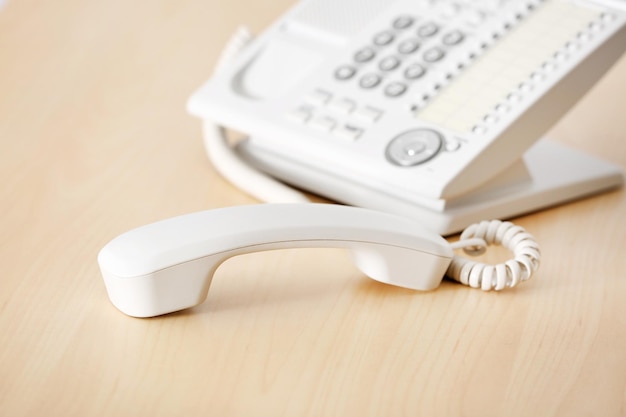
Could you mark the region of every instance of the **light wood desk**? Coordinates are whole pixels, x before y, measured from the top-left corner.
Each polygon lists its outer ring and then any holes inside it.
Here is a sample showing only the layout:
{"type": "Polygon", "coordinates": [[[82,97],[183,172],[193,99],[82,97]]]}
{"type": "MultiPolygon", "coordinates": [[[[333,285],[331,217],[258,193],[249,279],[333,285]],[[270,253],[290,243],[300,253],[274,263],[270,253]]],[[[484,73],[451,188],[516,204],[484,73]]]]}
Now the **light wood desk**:
{"type": "MultiPolygon", "coordinates": [[[[362,277],[342,250],[323,249],[275,251],[231,259],[217,271],[207,302],[188,311],[154,319],[135,319],[124,316],[109,303],[95,258],[99,250],[109,239],[133,227],[167,217],[204,209],[255,202],[219,177],[205,159],[200,138],[200,123],[185,112],[185,99],[208,76],[223,44],[239,23],[247,23],[257,33],[290,4],[290,0],[171,0],[155,1],[9,0],[0,14],[0,266],[0,415],[7,416],[200,416],[569,416],[582,415],[613,416],[626,414],[626,196],[622,189],[515,220],[539,239],[544,257],[538,276],[515,291],[498,294],[471,290],[446,281],[439,290],[424,294],[385,286],[362,277]]],[[[550,133],[556,139],[626,167],[626,59],[622,59],[604,80],[550,133]]]]}

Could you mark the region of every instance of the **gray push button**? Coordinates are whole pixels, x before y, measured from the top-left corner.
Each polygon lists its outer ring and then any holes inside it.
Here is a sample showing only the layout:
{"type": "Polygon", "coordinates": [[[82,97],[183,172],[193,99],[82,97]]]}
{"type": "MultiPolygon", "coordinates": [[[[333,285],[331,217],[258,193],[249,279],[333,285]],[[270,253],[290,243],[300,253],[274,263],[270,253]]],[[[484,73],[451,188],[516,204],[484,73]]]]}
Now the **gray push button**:
{"type": "Polygon", "coordinates": [[[393,139],[386,148],[386,156],[388,160],[397,165],[404,166],[411,166],[420,164],[427,161],[432,158],[441,150],[443,142],[443,136],[435,130],[423,128],[409,131],[401,134],[393,139]]]}

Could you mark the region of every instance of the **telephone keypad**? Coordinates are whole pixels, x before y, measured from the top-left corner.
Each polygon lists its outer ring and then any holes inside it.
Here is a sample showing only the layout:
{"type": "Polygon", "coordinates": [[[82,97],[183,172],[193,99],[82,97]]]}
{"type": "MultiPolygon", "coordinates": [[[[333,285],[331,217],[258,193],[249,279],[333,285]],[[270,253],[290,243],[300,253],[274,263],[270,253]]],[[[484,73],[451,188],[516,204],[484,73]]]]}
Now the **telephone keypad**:
{"type": "MultiPolygon", "coordinates": [[[[433,20],[420,22],[418,17],[402,15],[392,20],[389,28],[383,28],[371,38],[371,43],[357,50],[352,57],[352,62],[339,66],[335,69],[334,78],[341,81],[349,80],[359,74],[357,84],[361,89],[382,91],[382,95],[389,98],[394,98],[402,95],[411,88],[411,83],[425,76],[431,66],[438,65],[445,60],[448,55],[449,49],[454,48],[464,41],[466,34],[459,29],[446,29],[445,25],[433,20]],[[391,47],[395,50],[395,54],[383,54],[391,47]],[[427,48],[419,55],[413,55],[418,51],[422,50],[424,43],[427,48]],[[406,30],[416,23],[420,23],[411,30],[406,30]],[[380,85],[382,90],[377,89],[380,85]]],[[[432,97],[437,91],[432,91],[428,94],[432,97]]]]}
{"type": "MultiPolygon", "coordinates": [[[[333,75],[336,80],[349,83],[354,77],[358,87],[364,90],[380,91],[384,97],[395,98],[406,94],[414,83],[425,76],[431,66],[437,65],[446,59],[448,50],[463,42],[465,34],[459,29],[445,31],[445,26],[435,21],[419,21],[419,17],[407,15],[400,15],[393,20],[388,28],[382,28],[370,38],[370,44],[366,44],[354,51],[351,61],[336,67],[333,75]],[[428,48],[418,55],[414,53],[422,50],[424,44],[428,48]]],[[[315,129],[330,132],[337,137],[355,139],[364,134],[366,126],[379,120],[384,112],[374,107],[361,105],[352,99],[332,97],[328,90],[317,90],[304,98],[305,103],[314,104],[313,107],[298,108],[290,114],[291,118],[315,129]]],[[[407,161],[399,162],[404,157],[412,164],[428,159],[442,147],[443,139],[438,132],[422,129],[393,140],[394,145],[389,147],[389,160],[397,159],[396,164],[407,165],[407,161]],[[411,143],[403,150],[394,150],[400,143],[411,143]]]]}

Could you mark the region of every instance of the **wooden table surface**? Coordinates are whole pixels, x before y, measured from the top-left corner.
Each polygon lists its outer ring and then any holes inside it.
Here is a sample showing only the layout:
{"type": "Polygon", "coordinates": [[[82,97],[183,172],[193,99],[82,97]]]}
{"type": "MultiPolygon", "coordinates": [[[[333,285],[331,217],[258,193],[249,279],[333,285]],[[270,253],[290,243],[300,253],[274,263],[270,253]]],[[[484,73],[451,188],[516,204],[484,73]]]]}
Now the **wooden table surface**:
{"type": "MultiPolygon", "coordinates": [[[[185,100],[208,76],[223,45],[241,22],[258,33],[290,5],[290,0],[160,0],[154,1],[8,0],[0,12],[0,285],[0,415],[5,416],[415,416],[626,416],[626,196],[622,189],[515,219],[538,238],[544,259],[537,276],[514,291],[487,294],[445,281],[437,291],[421,293],[386,286],[364,278],[340,249],[292,249],[235,257],[219,267],[206,303],[187,311],[151,319],[127,318],[109,303],[95,258],[103,244],[128,229],[163,218],[205,209],[256,202],[219,177],[205,158],[200,137],[200,122],[185,112],[185,100]]],[[[550,132],[552,138],[626,167],[626,59],[621,59],[606,77],[550,132]]]]}

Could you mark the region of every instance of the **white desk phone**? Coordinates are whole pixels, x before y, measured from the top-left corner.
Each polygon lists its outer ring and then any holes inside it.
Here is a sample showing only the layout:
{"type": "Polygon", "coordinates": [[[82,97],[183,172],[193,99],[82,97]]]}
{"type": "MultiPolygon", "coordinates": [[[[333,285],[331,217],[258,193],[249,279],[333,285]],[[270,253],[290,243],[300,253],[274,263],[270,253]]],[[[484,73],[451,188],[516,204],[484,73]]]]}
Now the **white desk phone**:
{"type": "Polygon", "coordinates": [[[530,234],[506,221],[479,222],[462,233],[460,247],[500,243],[512,250],[516,258],[493,267],[453,255],[452,248],[439,234],[451,234],[483,218],[507,218],[622,185],[623,175],[618,166],[540,138],[626,51],[626,0],[394,0],[306,0],[298,3],[256,39],[235,39],[212,78],[191,97],[187,108],[205,122],[205,144],[214,164],[227,178],[262,200],[302,203],[302,196],[271,178],[275,178],[352,206],[305,204],[275,204],[226,208],[187,215],[135,229],[115,239],[102,249],[98,259],[110,298],[126,314],[142,317],[162,314],[196,305],[205,299],[212,274],[225,258],[250,251],[297,246],[346,247],[352,250],[356,265],[367,275],[382,282],[422,290],[436,289],[444,274],[472,287],[501,290],[530,278],[540,262],[539,247],[530,234]],[[222,126],[250,135],[232,150],[222,133],[222,126]]]}
{"type": "Polygon", "coordinates": [[[395,213],[419,219],[439,233],[450,234],[484,218],[507,218],[619,185],[623,175],[618,167],[539,138],[593,85],[626,50],[626,1],[620,0],[464,0],[310,0],[299,3],[250,44],[191,97],[187,108],[200,118],[250,135],[237,149],[250,164],[285,181],[343,203],[395,213]]]}

